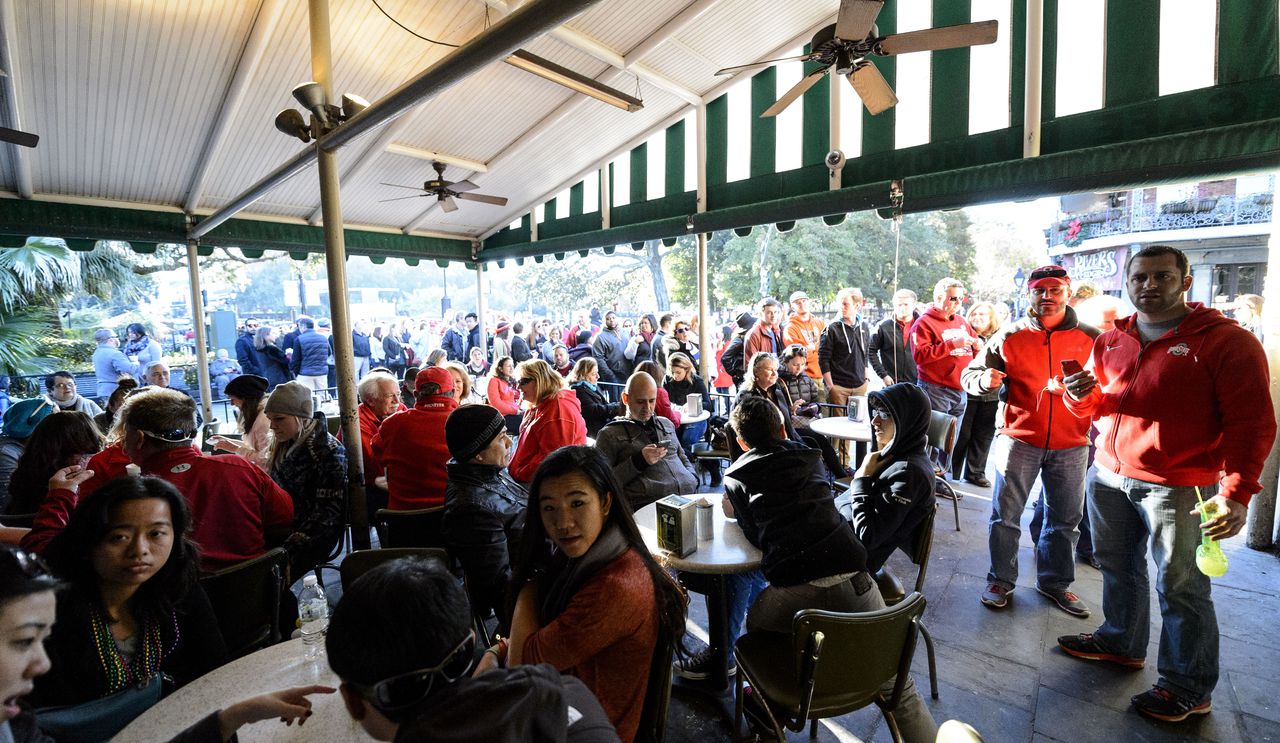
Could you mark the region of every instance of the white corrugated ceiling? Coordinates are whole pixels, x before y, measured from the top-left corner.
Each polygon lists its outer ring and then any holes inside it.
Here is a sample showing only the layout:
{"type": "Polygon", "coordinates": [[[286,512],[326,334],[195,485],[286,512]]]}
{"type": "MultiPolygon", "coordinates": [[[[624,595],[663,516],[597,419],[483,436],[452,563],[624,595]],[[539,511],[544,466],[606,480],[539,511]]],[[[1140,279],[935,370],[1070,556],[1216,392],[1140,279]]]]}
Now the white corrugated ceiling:
{"type": "MultiPolygon", "coordinates": [[[[84,200],[89,203],[183,207],[195,182],[197,214],[221,207],[305,146],[273,129],[275,113],[295,104],[289,90],[311,77],[307,3],[289,0],[8,0],[14,6],[13,27],[3,29],[21,95],[17,105],[25,129],[42,135],[40,147],[20,153],[29,163],[35,200],[84,200]],[[255,26],[272,29],[256,56],[249,41],[255,26]],[[233,106],[223,103],[238,76],[247,82],[233,106]],[[206,158],[205,152],[222,118],[228,131],[206,158]]],[[[834,15],[839,0],[721,0],[673,35],[663,27],[692,4],[691,0],[604,0],[555,33],[525,44],[527,50],[629,93],[641,90],[645,109],[629,114],[502,63],[491,65],[393,123],[392,142],[487,163],[488,173],[448,167],[446,179],[470,178],[485,192],[509,197],[506,208],[468,202],[451,215],[433,207],[433,198],[390,199],[413,194],[381,183],[416,185],[434,176],[428,162],[385,151],[382,131],[368,134],[341,150],[343,217],[349,224],[477,237],[506,225],[612,154],[688,108],[688,96],[703,97],[725,81],[712,75],[717,67],[756,60],[834,15]],[[624,70],[612,65],[656,34],[663,40],[624,70]]],[[[451,51],[410,35],[382,14],[371,0],[330,0],[334,87],[375,101],[451,51]]],[[[417,33],[448,43],[465,43],[509,10],[498,0],[430,0],[378,0],[387,13],[417,33]]],[[[287,221],[314,219],[320,201],[313,167],[274,190],[244,214],[287,221]]],[[[0,191],[19,191],[13,148],[0,144],[0,191]]]]}

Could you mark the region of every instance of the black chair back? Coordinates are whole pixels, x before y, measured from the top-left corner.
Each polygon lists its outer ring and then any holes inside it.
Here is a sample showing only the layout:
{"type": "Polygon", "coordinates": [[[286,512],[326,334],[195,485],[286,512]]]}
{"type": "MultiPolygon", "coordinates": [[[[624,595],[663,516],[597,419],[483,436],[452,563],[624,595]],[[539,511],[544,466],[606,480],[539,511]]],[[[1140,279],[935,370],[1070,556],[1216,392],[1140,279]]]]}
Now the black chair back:
{"type": "Polygon", "coordinates": [[[444,506],[430,508],[402,511],[387,509],[379,509],[375,515],[375,521],[379,528],[384,547],[445,547],[443,528],[444,506]]]}
{"type": "Polygon", "coordinates": [[[664,642],[660,639],[655,649],[649,672],[639,727],[635,739],[636,743],[664,743],[672,685],[672,669],[673,645],[670,641],[664,642]]]}
{"type": "Polygon", "coordinates": [[[31,529],[36,513],[30,513],[28,514],[7,514],[0,516],[0,526],[15,528],[22,528],[31,529]]]}
{"type": "Polygon", "coordinates": [[[448,567],[449,563],[449,556],[446,550],[437,548],[385,548],[379,549],[358,550],[350,553],[344,558],[339,568],[344,589],[367,572],[387,562],[404,557],[433,557],[440,560],[448,567]]]}
{"type": "Polygon", "coordinates": [[[203,577],[200,581],[211,603],[231,658],[237,658],[280,641],[279,620],[281,597],[289,556],[283,548],[276,548],[263,555],[203,577]]]}

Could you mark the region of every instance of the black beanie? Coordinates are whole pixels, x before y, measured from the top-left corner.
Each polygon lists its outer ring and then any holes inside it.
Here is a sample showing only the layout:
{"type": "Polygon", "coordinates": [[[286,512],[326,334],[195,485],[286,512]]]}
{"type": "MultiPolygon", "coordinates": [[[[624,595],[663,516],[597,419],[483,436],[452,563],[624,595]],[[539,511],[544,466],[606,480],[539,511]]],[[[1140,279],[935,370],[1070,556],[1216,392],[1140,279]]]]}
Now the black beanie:
{"type": "Polygon", "coordinates": [[[487,405],[465,405],[457,408],[449,415],[445,425],[445,436],[448,449],[454,460],[460,463],[467,462],[487,447],[506,427],[506,422],[499,410],[487,405]]]}

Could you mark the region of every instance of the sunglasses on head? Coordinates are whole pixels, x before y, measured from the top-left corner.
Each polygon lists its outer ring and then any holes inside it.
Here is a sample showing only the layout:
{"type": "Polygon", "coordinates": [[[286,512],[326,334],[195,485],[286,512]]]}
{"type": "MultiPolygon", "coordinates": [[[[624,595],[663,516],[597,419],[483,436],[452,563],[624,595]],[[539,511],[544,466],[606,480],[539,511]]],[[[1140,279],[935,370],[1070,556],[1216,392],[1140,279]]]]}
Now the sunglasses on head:
{"type": "Polygon", "coordinates": [[[0,584],[7,586],[22,585],[27,581],[35,583],[34,587],[27,584],[22,592],[27,594],[33,588],[47,587],[50,591],[57,587],[58,582],[40,557],[17,548],[0,548],[0,584]]]}
{"type": "Polygon", "coordinates": [[[1053,268],[1038,269],[1030,274],[1029,281],[1034,281],[1046,278],[1069,278],[1066,270],[1060,267],[1051,267],[1053,268]]]}
{"type": "Polygon", "coordinates": [[[473,663],[475,632],[470,630],[467,636],[436,666],[393,676],[366,687],[353,684],[349,684],[381,710],[392,711],[412,706],[427,698],[436,686],[438,680],[442,680],[447,686],[470,674],[473,663]]]}

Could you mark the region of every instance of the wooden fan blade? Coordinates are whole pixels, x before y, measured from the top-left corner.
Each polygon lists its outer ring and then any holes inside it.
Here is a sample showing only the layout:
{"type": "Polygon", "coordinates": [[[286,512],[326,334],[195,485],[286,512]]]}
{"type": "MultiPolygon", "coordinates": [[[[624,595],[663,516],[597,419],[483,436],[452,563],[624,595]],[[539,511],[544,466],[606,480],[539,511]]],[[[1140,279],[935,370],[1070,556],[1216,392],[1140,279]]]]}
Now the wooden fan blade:
{"type": "Polygon", "coordinates": [[[441,207],[445,212],[453,212],[459,208],[451,196],[445,196],[439,200],[441,207]]]}
{"type": "Polygon", "coordinates": [[[500,206],[504,206],[509,202],[507,198],[483,194],[469,193],[459,193],[455,196],[460,199],[490,204],[500,206]]]}
{"type": "Polygon", "coordinates": [[[761,119],[778,115],[821,79],[827,72],[829,68],[823,68],[812,73],[804,78],[790,89],[771,106],[761,114],[761,119]]]}
{"type": "Polygon", "coordinates": [[[475,190],[479,186],[468,180],[463,180],[461,181],[453,182],[448,185],[449,190],[457,192],[461,192],[475,190]]]}
{"type": "Polygon", "coordinates": [[[747,64],[728,67],[719,70],[714,74],[721,75],[734,74],[738,72],[757,68],[766,67],[780,62],[797,61],[806,61],[815,58],[820,55],[811,53],[790,57],[780,58],[747,64]]]}
{"type": "Polygon", "coordinates": [[[835,28],[835,36],[840,39],[851,41],[860,41],[866,38],[871,32],[875,21],[884,4],[882,0],[842,0],[835,28]]]}
{"type": "Polygon", "coordinates": [[[402,197],[398,197],[390,199],[379,200],[377,203],[385,203],[402,200],[408,199],[419,198],[430,194],[424,193],[419,194],[402,197]]]}
{"type": "Polygon", "coordinates": [[[398,184],[394,184],[382,182],[380,182],[380,185],[399,188],[415,190],[416,191],[422,191],[423,189],[419,186],[406,186],[398,184]]]}
{"type": "Polygon", "coordinates": [[[35,148],[39,140],[39,136],[34,134],[4,127],[0,127],[0,142],[8,142],[20,146],[35,148]]]}
{"type": "Polygon", "coordinates": [[[893,90],[876,67],[869,62],[860,66],[848,75],[848,80],[863,102],[870,114],[876,115],[896,105],[898,100],[893,90]]]}
{"type": "Polygon", "coordinates": [[[878,43],[876,53],[882,56],[982,45],[995,42],[998,35],[998,22],[994,20],[985,21],[923,30],[894,35],[884,38],[878,43]]]}

